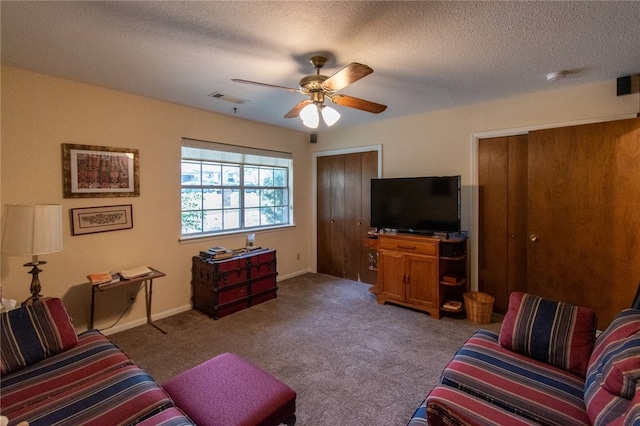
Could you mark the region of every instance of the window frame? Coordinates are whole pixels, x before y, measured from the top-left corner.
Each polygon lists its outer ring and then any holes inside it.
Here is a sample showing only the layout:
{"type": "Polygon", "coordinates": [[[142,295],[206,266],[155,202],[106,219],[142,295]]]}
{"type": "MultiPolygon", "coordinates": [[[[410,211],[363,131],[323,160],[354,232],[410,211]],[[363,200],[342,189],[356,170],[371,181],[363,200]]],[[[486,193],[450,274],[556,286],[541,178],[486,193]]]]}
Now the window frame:
{"type": "Polygon", "coordinates": [[[293,157],[290,153],[183,138],[181,147],[180,204],[180,240],[187,240],[282,228],[294,226],[293,185],[293,157]],[[189,212],[201,213],[198,219],[200,230],[193,232],[185,232],[185,215],[189,212]],[[185,190],[193,190],[202,193],[195,202],[201,204],[195,208],[185,208],[185,190]],[[205,206],[206,200],[204,193],[208,190],[220,191],[222,196],[217,207],[205,206]],[[280,182],[272,182],[264,185],[266,178],[262,179],[260,173],[265,172],[273,176],[278,169],[287,176],[280,182]],[[220,168],[218,179],[214,178],[211,183],[205,183],[203,165],[211,165],[215,175],[215,168],[220,168]],[[238,184],[225,182],[224,166],[237,168],[238,184]],[[207,215],[221,221],[223,229],[205,230],[205,223],[207,215]],[[185,166],[192,163],[197,183],[185,184],[185,166]],[[245,174],[249,168],[255,168],[258,175],[256,184],[246,184],[245,174]],[[259,223],[264,219],[272,223],[253,225],[247,223],[249,216],[256,208],[259,212],[258,219],[259,223]],[[235,215],[238,227],[224,229],[224,221],[230,211],[235,215]],[[257,199],[258,204],[248,202],[247,195],[256,190],[260,194],[257,199]],[[237,205],[232,202],[231,197],[224,198],[225,191],[237,191],[237,205]],[[262,196],[262,191],[283,191],[278,198],[276,192],[272,198],[262,196]],[[269,214],[283,216],[282,220],[275,223],[267,218],[269,214]]]}

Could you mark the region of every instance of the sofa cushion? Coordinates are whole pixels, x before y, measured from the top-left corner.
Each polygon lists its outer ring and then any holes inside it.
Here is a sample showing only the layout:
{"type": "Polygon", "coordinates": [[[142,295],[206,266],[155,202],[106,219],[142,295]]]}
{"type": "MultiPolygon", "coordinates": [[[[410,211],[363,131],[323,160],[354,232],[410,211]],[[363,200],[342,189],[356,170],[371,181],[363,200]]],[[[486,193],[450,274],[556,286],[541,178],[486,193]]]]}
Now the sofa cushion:
{"type": "MultiPolygon", "coordinates": [[[[423,411],[417,411],[417,416],[426,413],[426,419],[424,425],[435,426],[464,425],[507,425],[511,426],[522,425],[537,425],[537,423],[519,415],[508,411],[465,392],[449,386],[439,385],[430,392],[421,408],[425,407],[423,411]]],[[[421,425],[419,417],[414,416],[415,420],[410,421],[409,426],[421,425]]]]}
{"type": "Polygon", "coordinates": [[[596,327],[596,315],[594,311],[588,308],[575,306],[520,292],[513,292],[510,296],[508,311],[504,318],[500,334],[500,344],[505,348],[538,360],[566,370],[581,377],[585,376],[590,355],[594,346],[596,327]]]}
{"type": "Polygon", "coordinates": [[[630,400],[637,399],[640,375],[640,311],[633,309],[628,309],[621,312],[605,331],[597,339],[589,363],[585,385],[585,401],[588,413],[594,425],[603,425],[619,419],[626,418],[626,413],[633,405],[630,400]]]}
{"type": "Polygon", "coordinates": [[[128,365],[99,376],[47,398],[13,411],[10,417],[12,424],[27,421],[30,426],[46,426],[62,424],[75,425],[122,425],[133,424],[152,416],[173,404],[166,392],[146,373],[134,365],[128,365]]]}
{"type": "Polygon", "coordinates": [[[4,376],[0,382],[2,393],[0,400],[0,408],[3,414],[10,416],[14,410],[53,396],[70,388],[78,386],[98,376],[107,374],[111,371],[126,365],[132,364],[131,360],[116,346],[97,330],[92,330],[79,334],[77,345],[66,351],[33,365],[4,376]]]}
{"type": "Polygon", "coordinates": [[[584,383],[583,379],[562,369],[506,349],[498,343],[498,335],[481,329],[473,335],[458,351],[452,360],[443,371],[441,381],[445,385],[452,386],[530,420],[545,425],[585,425],[589,423],[583,399],[584,383]]]}
{"type": "Polygon", "coordinates": [[[2,376],[38,362],[51,356],[62,352],[77,344],[77,336],[71,320],[59,298],[50,298],[10,311],[1,313],[0,326],[1,363],[0,368],[2,376]]]}

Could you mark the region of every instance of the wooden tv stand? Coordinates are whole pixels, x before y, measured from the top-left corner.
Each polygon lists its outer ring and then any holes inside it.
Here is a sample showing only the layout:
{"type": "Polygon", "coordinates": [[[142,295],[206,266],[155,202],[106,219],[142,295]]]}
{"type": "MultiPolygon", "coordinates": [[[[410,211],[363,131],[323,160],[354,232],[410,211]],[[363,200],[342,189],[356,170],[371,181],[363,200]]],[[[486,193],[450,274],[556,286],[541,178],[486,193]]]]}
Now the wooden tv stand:
{"type": "Polygon", "coordinates": [[[443,312],[459,313],[463,311],[463,294],[467,288],[467,240],[398,233],[378,233],[378,277],[377,302],[381,304],[388,302],[426,312],[436,319],[440,318],[443,312]],[[445,304],[450,301],[460,302],[460,308],[451,308],[445,304]]]}

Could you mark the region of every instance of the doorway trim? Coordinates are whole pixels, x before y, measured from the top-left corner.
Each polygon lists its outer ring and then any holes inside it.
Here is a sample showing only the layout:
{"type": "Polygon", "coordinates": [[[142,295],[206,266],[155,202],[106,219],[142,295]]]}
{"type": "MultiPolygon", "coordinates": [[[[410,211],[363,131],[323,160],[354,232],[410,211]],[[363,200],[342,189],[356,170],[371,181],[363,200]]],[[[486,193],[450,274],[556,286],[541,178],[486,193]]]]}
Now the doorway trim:
{"type": "Polygon", "coordinates": [[[312,258],[311,268],[313,273],[317,273],[317,189],[317,161],[318,157],[322,157],[336,155],[340,155],[363,152],[377,151],[378,155],[378,178],[382,177],[382,144],[374,145],[324,151],[314,152],[312,158],[312,215],[312,219],[311,223],[313,223],[311,247],[311,260],[312,258]]]}
{"type": "Polygon", "coordinates": [[[478,291],[478,239],[479,217],[478,160],[479,140],[487,138],[514,136],[527,134],[532,131],[597,123],[637,118],[638,114],[634,113],[630,113],[610,117],[578,120],[556,123],[551,123],[514,128],[480,132],[475,132],[470,135],[470,156],[471,160],[470,169],[470,237],[471,248],[470,265],[470,291],[478,291]]]}

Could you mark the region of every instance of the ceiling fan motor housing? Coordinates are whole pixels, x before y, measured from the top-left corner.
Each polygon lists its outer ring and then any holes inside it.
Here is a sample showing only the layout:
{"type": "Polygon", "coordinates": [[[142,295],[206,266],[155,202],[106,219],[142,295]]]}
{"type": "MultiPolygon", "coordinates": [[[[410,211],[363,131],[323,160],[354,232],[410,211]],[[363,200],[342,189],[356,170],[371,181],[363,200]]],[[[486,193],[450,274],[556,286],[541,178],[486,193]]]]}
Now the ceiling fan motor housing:
{"type": "Polygon", "coordinates": [[[322,85],[323,82],[329,78],[323,75],[309,75],[302,78],[299,83],[301,89],[306,90],[310,92],[325,90],[322,85]]]}

